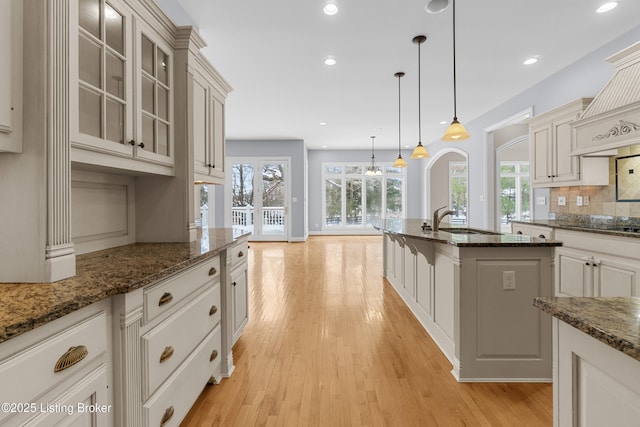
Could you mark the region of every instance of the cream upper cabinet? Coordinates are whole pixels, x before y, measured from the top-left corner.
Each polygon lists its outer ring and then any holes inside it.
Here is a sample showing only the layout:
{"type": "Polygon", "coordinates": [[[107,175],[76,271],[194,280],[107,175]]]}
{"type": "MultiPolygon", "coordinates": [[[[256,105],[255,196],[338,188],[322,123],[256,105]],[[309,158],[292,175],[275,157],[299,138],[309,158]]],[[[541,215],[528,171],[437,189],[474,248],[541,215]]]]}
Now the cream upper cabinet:
{"type": "Polygon", "coordinates": [[[534,117],[530,122],[530,140],[531,182],[534,187],[548,187],[572,185],[608,185],[608,157],[581,158],[571,155],[575,142],[575,133],[570,124],[578,119],[582,111],[589,105],[591,98],[582,98],[534,117]]]}
{"type": "Polygon", "coordinates": [[[232,88],[200,52],[206,45],[203,39],[190,27],[180,27],[178,31],[176,47],[176,89],[178,104],[184,102],[187,108],[186,115],[177,115],[176,120],[177,134],[186,140],[193,150],[191,167],[193,181],[206,183],[223,184],[225,180],[225,99],[232,88]],[[187,119],[183,124],[182,119],[187,119]]]}
{"type": "Polygon", "coordinates": [[[174,151],[172,133],[172,49],[152,24],[146,22],[124,4],[114,0],[81,0],[72,3],[71,21],[78,24],[71,26],[70,51],[70,64],[78,64],[70,68],[70,127],[72,148],[71,159],[76,162],[127,170],[168,175],[173,175],[174,151]]]}
{"type": "Polygon", "coordinates": [[[0,0],[0,51],[3,55],[0,59],[0,152],[11,152],[18,153],[22,152],[22,93],[20,89],[22,85],[22,5],[20,0],[0,0]]]}
{"type": "Polygon", "coordinates": [[[632,237],[622,237],[583,232],[560,230],[556,230],[556,239],[563,242],[563,246],[556,249],[556,296],[582,297],[587,296],[640,296],[640,291],[638,283],[640,279],[640,254],[640,240],[632,237]]]}

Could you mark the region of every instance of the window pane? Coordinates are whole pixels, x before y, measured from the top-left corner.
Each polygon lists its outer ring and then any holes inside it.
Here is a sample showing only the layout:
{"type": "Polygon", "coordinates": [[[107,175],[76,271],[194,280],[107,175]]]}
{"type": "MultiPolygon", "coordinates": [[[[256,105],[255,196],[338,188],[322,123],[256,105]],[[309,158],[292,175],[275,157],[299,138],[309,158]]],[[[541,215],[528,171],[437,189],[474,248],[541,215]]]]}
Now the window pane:
{"type": "Polygon", "coordinates": [[[124,100],[124,61],[108,52],[106,55],[106,81],[105,83],[107,92],[123,100],[124,100]]]}
{"type": "Polygon", "coordinates": [[[154,123],[154,119],[144,115],[142,117],[142,141],[144,145],[143,149],[153,151],[154,146],[155,134],[154,123]]]}
{"type": "Polygon", "coordinates": [[[389,165],[385,167],[387,175],[388,174],[402,174],[403,172],[403,168],[395,167],[389,165]]]}
{"type": "Polygon", "coordinates": [[[516,165],[514,164],[505,163],[501,163],[500,169],[500,173],[503,174],[514,174],[516,171],[516,165]]]}
{"type": "Polygon", "coordinates": [[[451,201],[450,205],[454,213],[451,217],[450,223],[463,224],[467,224],[467,196],[468,188],[467,190],[468,181],[466,176],[464,177],[451,177],[451,201]]]}
{"type": "Polygon", "coordinates": [[[362,174],[363,168],[360,166],[346,166],[345,169],[345,173],[348,174],[362,174]]]}
{"type": "Polygon", "coordinates": [[[520,173],[523,174],[529,174],[529,164],[527,163],[523,163],[521,164],[520,165],[520,173]]]}
{"type": "Polygon", "coordinates": [[[516,208],[516,177],[501,177],[500,181],[501,187],[500,193],[501,213],[501,223],[506,224],[511,222],[511,220],[515,218],[516,208]]]}
{"type": "Polygon", "coordinates": [[[169,138],[169,126],[162,122],[158,121],[158,138],[156,152],[161,155],[168,156],[169,154],[169,146],[168,142],[169,138]]]}
{"type": "Polygon", "coordinates": [[[352,178],[346,180],[346,221],[347,225],[362,225],[362,179],[350,179],[352,178]]]}
{"type": "Polygon", "coordinates": [[[156,77],[155,76],[154,71],[154,45],[146,36],[142,35],[142,69],[152,76],[156,77]]]}
{"type": "Polygon", "coordinates": [[[98,88],[101,88],[101,71],[102,67],[101,54],[101,48],[90,40],[83,36],[79,36],[79,79],[98,88]]]}
{"type": "Polygon", "coordinates": [[[106,124],[105,128],[106,134],[106,139],[116,142],[123,143],[124,141],[124,105],[121,104],[110,99],[107,99],[106,106],[106,124]]]}
{"type": "Polygon", "coordinates": [[[107,45],[122,55],[124,55],[124,32],[123,17],[109,5],[105,3],[105,20],[106,42],[107,45]]]}
{"type": "Polygon", "coordinates": [[[521,192],[521,200],[520,219],[531,219],[530,194],[530,185],[528,176],[523,176],[520,178],[521,192]]]}
{"type": "Polygon", "coordinates": [[[386,218],[403,218],[402,205],[402,178],[387,178],[386,199],[386,218]]]}
{"type": "Polygon", "coordinates": [[[100,138],[101,136],[102,109],[101,104],[102,102],[101,95],[81,87],[79,91],[79,129],[81,133],[94,136],[100,138]]]}
{"type": "Polygon", "coordinates": [[[157,89],[158,105],[158,116],[164,120],[168,120],[168,116],[169,94],[167,90],[158,85],[157,89]]]}
{"type": "Polygon", "coordinates": [[[382,178],[366,178],[366,224],[369,225],[376,223],[381,219],[382,213],[382,178]]]}
{"type": "Polygon", "coordinates": [[[78,2],[79,14],[79,26],[97,38],[100,38],[100,0],[81,0],[78,2]]]}
{"type": "Polygon", "coordinates": [[[163,52],[162,50],[158,49],[157,52],[157,79],[166,86],[168,86],[168,77],[169,59],[168,55],[163,52]]]}
{"type": "Polygon", "coordinates": [[[342,225],[342,197],[341,193],[342,183],[341,179],[327,179],[325,182],[325,225],[329,226],[342,225]]]}
{"type": "Polygon", "coordinates": [[[330,165],[332,166],[326,166],[325,171],[325,173],[330,174],[338,174],[342,173],[342,167],[340,166],[336,166],[330,165]]]}
{"type": "Polygon", "coordinates": [[[141,80],[142,84],[141,93],[142,91],[142,106],[143,110],[151,114],[155,113],[154,104],[154,83],[147,78],[143,76],[141,80]]]}

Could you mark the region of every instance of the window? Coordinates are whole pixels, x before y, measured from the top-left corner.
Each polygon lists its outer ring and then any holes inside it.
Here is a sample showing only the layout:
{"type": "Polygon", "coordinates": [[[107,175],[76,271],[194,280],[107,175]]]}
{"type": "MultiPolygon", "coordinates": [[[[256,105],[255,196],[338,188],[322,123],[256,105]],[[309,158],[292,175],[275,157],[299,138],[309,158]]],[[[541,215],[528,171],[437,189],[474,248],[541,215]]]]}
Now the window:
{"type": "Polygon", "coordinates": [[[455,212],[451,216],[450,223],[460,224],[464,225],[468,224],[467,214],[468,210],[468,172],[467,161],[463,162],[449,162],[449,208],[455,212]]]}
{"type": "Polygon", "coordinates": [[[500,164],[500,227],[502,232],[510,232],[511,228],[510,224],[512,220],[516,220],[531,219],[530,207],[531,199],[529,173],[529,161],[502,161],[500,164]]]}
{"type": "Polygon", "coordinates": [[[405,218],[405,170],[401,168],[395,168],[389,164],[378,164],[383,174],[374,176],[365,176],[366,164],[342,163],[324,163],[322,168],[323,172],[323,228],[368,228],[381,219],[388,218],[405,218]]]}

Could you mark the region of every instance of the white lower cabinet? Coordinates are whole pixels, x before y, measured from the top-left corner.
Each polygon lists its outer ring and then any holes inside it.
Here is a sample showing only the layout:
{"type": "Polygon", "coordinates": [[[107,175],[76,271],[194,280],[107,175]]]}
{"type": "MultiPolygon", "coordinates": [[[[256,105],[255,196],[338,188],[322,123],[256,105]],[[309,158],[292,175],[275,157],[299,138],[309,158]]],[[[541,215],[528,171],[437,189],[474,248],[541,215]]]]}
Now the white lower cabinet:
{"type": "Polygon", "coordinates": [[[640,277],[640,240],[635,238],[565,230],[556,230],[556,239],[563,242],[563,246],[556,249],[556,296],[580,297],[585,296],[640,296],[638,281],[640,277]]]}
{"type": "Polygon", "coordinates": [[[640,419],[640,362],[580,331],[554,317],[553,322],[554,356],[554,427],[568,426],[637,426],[640,419]]]}
{"type": "Polygon", "coordinates": [[[231,274],[232,308],[232,320],[233,336],[232,343],[235,344],[241,335],[244,328],[248,321],[248,286],[247,269],[246,265],[241,265],[232,271],[231,274]]]}
{"type": "Polygon", "coordinates": [[[109,301],[105,300],[81,309],[22,335],[0,345],[0,401],[10,405],[0,410],[0,425],[15,426],[50,426],[56,424],[83,426],[113,426],[112,380],[111,347],[111,313],[109,301]]]}
{"type": "Polygon", "coordinates": [[[225,255],[224,250],[221,255],[207,259],[170,277],[132,292],[114,297],[114,310],[118,314],[117,337],[115,349],[117,355],[116,374],[123,381],[116,381],[116,425],[136,427],[149,426],[178,426],[207,383],[221,379],[222,340],[222,315],[224,308],[221,298],[221,271],[220,258],[225,255]]]}

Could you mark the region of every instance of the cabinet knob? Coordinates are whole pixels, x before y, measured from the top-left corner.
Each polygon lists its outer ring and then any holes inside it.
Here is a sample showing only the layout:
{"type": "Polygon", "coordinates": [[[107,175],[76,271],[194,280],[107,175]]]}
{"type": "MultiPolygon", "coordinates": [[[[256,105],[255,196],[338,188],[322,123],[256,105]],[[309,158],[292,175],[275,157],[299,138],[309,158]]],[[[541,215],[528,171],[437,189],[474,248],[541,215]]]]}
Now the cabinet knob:
{"type": "Polygon", "coordinates": [[[174,410],[175,411],[173,406],[170,406],[170,407],[166,409],[164,414],[162,418],[160,423],[160,427],[162,427],[167,424],[167,422],[171,419],[174,414],[174,410]]]}
{"type": "Polygon", "coordinates": [[[518,230],[516,234],[521,235],[524,233],[520,230],[519,231],[518,230]]]}
{"type": "Polygon", "coordinates": [[[159,301],[159,306],[161,306],[165,305],[169,303],[173,300],[173,297],[171,293],[165,292],[161,297],[159,301]]]}
{"type": "Polygon", "coordinates": [[[588,262],[585,262],[585,265],[590,266],[591,265],[590,262],[586,261],[588,262]]]}
{"type": "Polygon", "coordinates": [[[217,350],[213,350],[213,351],[210,356],[210,362],[216,359],[218,355],[218,351],[217,350]]]}
{"type": "Polygon", "coordinates": [[[244,255],[243,251],[239,251],[238,253],[238,257],[243,257],[244,255]]]}
{"type": "Polygon", "coordinates": [[[171,358],[171,357],[174,353],[174,348],[171,346],[166,346],[160,357],[160,363],[162,363],[171,358]]]}
{"type": "Polygon", "coordinates": [[[238,283],[234,281],[233,283],[232,281],[232,285],[235,287],[237,284],[238,283]]]}
{"type": "Polygon", "coordinates": [[[215,168],[215,164],[211,164],[211,167],[214,168],[215,168]]]}
{"type": "Polygon", "coordinates": [[[210,309],[209,314],[211,316],[215,314],[218,310],[217,306],[213,305],[210,309]]]}
{"type": "Polygon", "coordinates": [[[136,145],[135,140],[133,140],[133,139],[129,141],[129,144],[132,146],[136,145]]]}
{"type": "Polygon", "coordinates": [[[215,275],[217,272],[216,268],[215,267],[211,267],[209,271],[208,275],[211,276],[215,275]]]}
{"type": "Polygon", "coordinates": [[[546,236],[543,234],[541,234],[537,237],[544,239],[546,239],[546,236]]]}
{"type": "Polygon", "coordinates": [[[85,358],[88,354],[87,348],[83,345],[70,347],[63,355],[59,357],[54,368],[54,372],[60,372],[76,364],[85,358]]]}
{"type": "Polygon", "coordinates": [[[549,175],[548,174],[547,178],[551,178],[553,176],[549,175]]]}
{"type": "Polygon", "coordinates": [[[137,145],[141,148],[144,148],[145,146],[143,142],[142,142],[137,145]]]}

